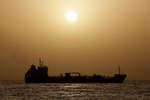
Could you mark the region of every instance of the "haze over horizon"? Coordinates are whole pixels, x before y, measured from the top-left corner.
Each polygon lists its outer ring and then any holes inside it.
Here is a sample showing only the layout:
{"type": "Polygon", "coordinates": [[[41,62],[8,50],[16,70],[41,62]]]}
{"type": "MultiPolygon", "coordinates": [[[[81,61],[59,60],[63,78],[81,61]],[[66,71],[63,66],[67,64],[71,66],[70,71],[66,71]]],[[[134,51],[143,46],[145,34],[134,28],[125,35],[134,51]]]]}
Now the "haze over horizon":
{"type": "Polygon", "coordinates": [[[127,80],[150,80],[150,12],[150,0],[82,0],[17,0],[0,0],[0,80],[24,80],[24,73],[27,71],[31,64],[38,64],[39,57],[42,57],[45,63],[49,68],[49,75],[58,75],[65,72],[79,72],[84,75],[98,73],[96,74],[111,75],[117,73],[118,66],[122,67],[121,68],[121,73],[124,73],[128,75],[127,80]],[[74,10],[78,14],[78,18],[75,22],[71,23],[66,20],[65,16],[67,11],[74,10]]]}

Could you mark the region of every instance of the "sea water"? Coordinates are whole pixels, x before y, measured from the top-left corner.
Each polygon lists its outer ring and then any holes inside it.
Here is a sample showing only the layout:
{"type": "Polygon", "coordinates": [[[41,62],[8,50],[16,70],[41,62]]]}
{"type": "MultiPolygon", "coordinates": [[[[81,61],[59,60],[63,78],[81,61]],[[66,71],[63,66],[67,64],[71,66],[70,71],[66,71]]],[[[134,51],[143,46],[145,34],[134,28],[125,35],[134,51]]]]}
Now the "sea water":
{"type": "Polygon", "coordinates": [[[125,81],[125,82],[121,84],[115,83],[90,83],[86,84],[74,83],[50,83],[40,84],[42,83],[36,84],[27,84],[23,82],[25,81],[0,81],[0,100],[150,100],[150,81],[125,81]]]}

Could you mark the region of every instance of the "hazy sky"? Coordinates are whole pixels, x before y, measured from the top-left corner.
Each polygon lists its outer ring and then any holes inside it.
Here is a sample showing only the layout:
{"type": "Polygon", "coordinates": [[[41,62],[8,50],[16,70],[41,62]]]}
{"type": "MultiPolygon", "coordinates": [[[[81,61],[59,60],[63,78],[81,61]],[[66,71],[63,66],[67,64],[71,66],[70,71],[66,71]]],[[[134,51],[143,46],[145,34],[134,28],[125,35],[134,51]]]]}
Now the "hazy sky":
{"type": "Polygon", "coordinates": [[[128,74],[128,79],[143,80],[150,79],[150,0],[0,0],[0,80],[24,80],[24,74],[33,62],[37,66],[39,57],[42,57],[49,68],[49,75],[59,75],[59,73],[70,72],[81,72],[81,74],[91,74],[95,73],[100,74],[111,75],[118,72],[117,71],[118,66],[122,67],[120,72],[128,74]],[[66,12],[70,10],[74,10],[78,14],[78,18],[76,22],[72,23],[68,22],[65,17],[66,12]]]}

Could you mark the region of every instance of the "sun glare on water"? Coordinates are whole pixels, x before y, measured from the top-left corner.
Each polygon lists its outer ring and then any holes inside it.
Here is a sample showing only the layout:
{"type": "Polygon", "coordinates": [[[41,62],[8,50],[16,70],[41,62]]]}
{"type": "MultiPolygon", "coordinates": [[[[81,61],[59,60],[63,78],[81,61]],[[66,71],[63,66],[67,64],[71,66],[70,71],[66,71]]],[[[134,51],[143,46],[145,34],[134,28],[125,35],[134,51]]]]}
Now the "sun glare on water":
{"type": "Polygon", "coordinates": [[[77,20],[78,16],[76,12],[72,11],[68,11],[66,14],[66,17],[67,21],[71,22],[75,22],[77,20]]]}

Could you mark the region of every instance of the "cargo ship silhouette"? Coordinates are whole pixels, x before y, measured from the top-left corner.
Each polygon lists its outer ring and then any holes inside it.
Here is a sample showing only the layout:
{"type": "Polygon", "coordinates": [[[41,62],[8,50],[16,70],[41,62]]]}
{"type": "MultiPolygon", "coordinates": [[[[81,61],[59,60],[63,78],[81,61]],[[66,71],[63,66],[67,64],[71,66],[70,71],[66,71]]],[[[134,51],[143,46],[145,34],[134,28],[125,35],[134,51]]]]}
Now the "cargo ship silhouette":
{"type": "Polygon", "coordinates": [[[118,69],[118,74],[114,74],[114,75],[110,77],[110,76],[108,77],[100,75],[95,74],[91,76],[83,76],[79,74],[81,73],[77,72],[68,72],[63,75],[62,73],[60,76],[48,76],[48,67],[44,65],[43,64],[43,60],[42,62],[40,58],[39,62],[39,66],[37,68],[35,65],[31,65],[30,69],[25,73],[25,82],[28,83],[123,83],[125,79],[128,76],[125,74],[120,74],[120,66],[118,69]]]}

